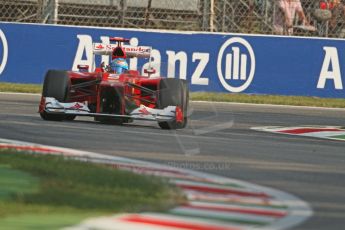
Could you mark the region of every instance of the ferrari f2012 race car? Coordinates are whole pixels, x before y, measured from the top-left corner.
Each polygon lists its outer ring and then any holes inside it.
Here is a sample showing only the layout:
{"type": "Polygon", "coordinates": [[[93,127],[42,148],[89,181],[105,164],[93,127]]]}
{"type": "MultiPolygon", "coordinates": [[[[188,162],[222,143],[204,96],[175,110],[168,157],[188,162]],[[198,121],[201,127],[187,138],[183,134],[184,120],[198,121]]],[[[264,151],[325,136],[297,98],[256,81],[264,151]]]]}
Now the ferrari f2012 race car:
{"type": "MultiPolygon", "coordinates": [[[[97,121],[104,123],[119,124],[128,123],[134,120],[144,120],[157,121],[159,126],[163,129],[180,129],[186,126],[188,118],[187,114],[189,97],[189,89],[186,81],[181,79],[157,77],[152,76],[156,71],[150,66],[144,70],[144,75],[142,75],[136,70],[120,69],[118,65],[114,68],[103,63],[92,72],[88,72],[89,66],[85,65],[78,65],[79,71],[71,71],[51,70],[47,71],[44,81],[42,95],[39,110],[40,116],[45,120],[61,121],[64,120],[73,120],[78,116],[91,116],[97,121]]],[[[107,55],[111,56],[113,63],[126,64],[126,58],[149,58],[151,63],[151,47],[143,46],[133,46],[127,45],[129,39],[114,37],[110,38],[111,44],[93,43],[93,57],[95,60],[95,55],[107,55]]]]}

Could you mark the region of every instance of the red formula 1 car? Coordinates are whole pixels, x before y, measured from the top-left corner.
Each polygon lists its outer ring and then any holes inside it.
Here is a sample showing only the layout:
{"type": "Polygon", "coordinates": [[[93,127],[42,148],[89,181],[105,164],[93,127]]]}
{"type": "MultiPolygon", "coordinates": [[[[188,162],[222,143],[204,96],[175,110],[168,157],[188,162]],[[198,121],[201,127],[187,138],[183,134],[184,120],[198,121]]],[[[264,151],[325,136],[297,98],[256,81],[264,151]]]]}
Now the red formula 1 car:
{"type": "MultiPolygon", "coordinates": [[[[147,76],[142,76],[139,71],[133,70],[127,70],[121,73],[118,73],[108,65],[102,64],[92,72],[87,72],[89,66],[83,65],[78,65],[79,71],[71,71],[49,70],[46,74],[44,81],[42,96],[39,108],[39,113],[44,120],[62,121],[63,120],[73,120],[77,116],[92,116],[97,121],[105,123],[121,124],[130,122],[136,119],[141,120],[146,120],[157,121],[160,127],[164,129],[180,129],[186,126],[188,117],[187,115],[189,96],[187,81],[173,78],[153,77],[155,70],[150,67],[144,71],[147,76]]],[[[127,39],[114,37],[109,39],[116,44],[105,44],[97,43],[93,44],[93,55],[109,55],[113,57],[122,57],[123,59],[135,57],[140,58],[150,58],[152,47],[140,46],[136,47],[124,44],[130,41],[127,39]]]]}

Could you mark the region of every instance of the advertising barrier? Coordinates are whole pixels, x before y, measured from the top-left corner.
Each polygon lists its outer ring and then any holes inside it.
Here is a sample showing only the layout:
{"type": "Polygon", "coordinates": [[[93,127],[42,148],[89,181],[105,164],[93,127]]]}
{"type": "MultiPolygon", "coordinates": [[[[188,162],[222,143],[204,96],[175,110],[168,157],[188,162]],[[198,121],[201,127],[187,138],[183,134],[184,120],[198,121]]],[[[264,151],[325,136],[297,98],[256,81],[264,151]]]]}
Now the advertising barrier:
{"type": "MultiPolygon", "coordinates": [[[[93,67],[92,42],[109,43],[110,36],[131,38],[130,44],[134,46],[141,45],[154,47],[151,54],[152,66],[157,70],[156,75],[186,79],[190,82],[190,91],[220,92],[258,94],[291,95],[344,98],[345,94],[344,84],[345,78],[345,40],[267,36],[255,36],[251,35],[191,32],[149,31],[143,30],[81,27],[28,24],[0,23],[0,82],[29,83],[42,83],[47,69],[77,70],[77,64],[86,64],[93,67]]],[[[131,58],[129,62],[130,68],[142,71],[149,66],[148,59],[131,58]]],[[[98,56],[96,60],[96,66],[102,62],[109,63],[108,56],[98,56]]]]}

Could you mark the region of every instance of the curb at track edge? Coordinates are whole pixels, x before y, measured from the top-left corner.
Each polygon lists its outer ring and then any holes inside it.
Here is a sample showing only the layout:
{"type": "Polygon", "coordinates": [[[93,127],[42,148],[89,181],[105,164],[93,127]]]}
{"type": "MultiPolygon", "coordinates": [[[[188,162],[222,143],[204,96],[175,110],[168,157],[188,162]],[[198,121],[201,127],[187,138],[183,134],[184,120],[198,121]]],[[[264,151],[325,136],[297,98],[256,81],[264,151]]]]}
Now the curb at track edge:
{"type": "MultiPolygon", "coordinates": [[[[191,170],[184,169],[180,169],[160,164],[114,156],[107,155],[90,152],[58,147],[43,145],[0,138],[0,148],[6,148],[27,147],[34,152],[36,147],[38,153],[44,149],[51,154],[58,154],[82,159],[86,159],[93,162],[103,163],[110,162],[115,165],[121,165],[125,170],[132,167],[140,172],[140,170],[157,170],[157,172],[177,172],[194,178],[206,180],[216,184],[216,189],[221,188],[225,188],[227,184],[235,184],[241,186],[245,192],[256,194],[266,194],[269,198],[259,200],[263,202],[271,202],[286,205],[286,215],[279,219],[271,218],[269,224],[261,227],[246,225],[229,224],[229,226],[225,225],[224,222],[210,221],[206,221],[214,226],[219,226],[219,229],[286,229],[297,225],[303,222],[313,214],[309,205],[295,196],[278,190],[258,185],[243,181],[191,170]]],[[[95,220],[89,219],[83,222],[79,225],[67,229],[87,229],[91,226],[95,228],[100,219],[96,218],[95,220]]],[[[158,218],[160,222],[170,220],[171,216],[164,216],[163,220],[160,214],[149,215],[145,214],[140,214],[135,221],[142,221],[148,221],[146,217],[153,218],[158,218]]],[[[114,218],[119,222],[118,227],[113,229],[125,229],[129,226],[127,222],[122,223],[124,218],[134,217],[132,216],[121,216],[114,218]],[[121,224],[124,224],[125,227],[121,228],[121,224]]],[[[183,190],[188,197],[192,197],[195,191],[190,192],[190,188],[196,184],[192,181],[184,185],[186,189],[183,190]]],[[[237,209],[243,214],[234,213],[242,218],[247,217],[243,212],[256,213],[257,209],[251,210],[241,208],[237,209]]],[[[173,221],[182,221],[189,223],[191,220],[194,224],[201,218],[190,218],[190,220],[185,218],[178,218],[173,221]]],[[[226,210],[230,210],[229,215],[234,214],[230,204],[220,204],[222,208],[226,210]]],[[[218,206],[211,205],[210,211],[212,214],[217,214],[218,206]]],[[[190,204],[197,204],[199,203],[189,199],[190,204]]],[[[268,211],[264,208],[259,214],[260,219],[263,211],[268,211]]],[[[250,214],[248,217],[255,219],[255,215],[250,214]]],[[[204,221],[200,221],[201,225],[207,223],[204,221]]],[[[224,215],[224,210],[218,212],[224,215]]],[[[197,208],[195,212],[201,212],[197,208]]],[[[204,195],[209,195],[207,191],[204,195]]],[[[143,226],[142,222],[138,225],[143,226]]],[[[103,224],[108,221],[104,220],[103,224]]],[[[213,189],[213,185],[209,188],[213,189]]],[[[243,199],[239,196],[239,200],[243,199]]],[[[204,210],[205,207],[200,207],[204,210]]]]}

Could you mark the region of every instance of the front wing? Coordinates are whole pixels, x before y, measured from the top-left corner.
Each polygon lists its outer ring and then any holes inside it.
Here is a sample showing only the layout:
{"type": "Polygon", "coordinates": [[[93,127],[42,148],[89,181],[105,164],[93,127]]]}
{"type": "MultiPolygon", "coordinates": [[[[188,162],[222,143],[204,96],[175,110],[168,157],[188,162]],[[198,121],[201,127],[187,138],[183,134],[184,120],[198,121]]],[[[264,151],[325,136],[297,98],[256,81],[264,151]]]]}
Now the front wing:
{"type": "Polygon", "coordinates": [[[141,105],[137,108],[127,115],[110,114],[100,113],[92,113],[89,108],[87,102],[81,103],[83,102],[78,102],[64,103],[60,102],[54,98],[50,97],[44,97],[44,111],[49,114],[61,114],[82,116],[99,117],[127,118],[135,120],[140,120],[159,121],[157,122],[166,121],[170,121],[176,119],[176,106],[169,106],[163,109],[155,109],[151,108],[141,105]]]}

